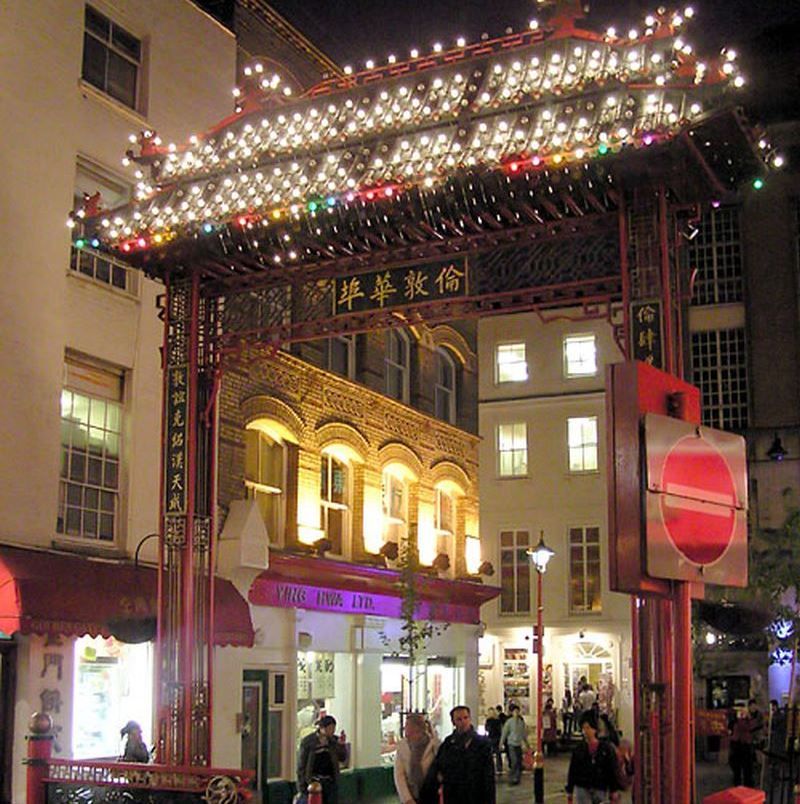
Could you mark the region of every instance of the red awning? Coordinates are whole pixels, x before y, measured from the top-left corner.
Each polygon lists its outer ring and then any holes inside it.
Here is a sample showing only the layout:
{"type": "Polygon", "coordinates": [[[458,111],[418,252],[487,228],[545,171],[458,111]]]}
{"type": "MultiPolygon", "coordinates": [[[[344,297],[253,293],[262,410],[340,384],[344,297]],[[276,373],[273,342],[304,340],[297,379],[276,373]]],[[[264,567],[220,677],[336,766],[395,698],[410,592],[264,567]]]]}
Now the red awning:
{"type": "MultiPolygon", "coordinates": [[[[116,636],[124,641],[143,641],[154,636],[157,611],[157,572],[155,568],[73,555],[0,546],[0,631],[6,633],[116,636]]],[[[253,646],[254,635],[248,604],[229,581],[215,577],[215,645],[253,646]]]]}

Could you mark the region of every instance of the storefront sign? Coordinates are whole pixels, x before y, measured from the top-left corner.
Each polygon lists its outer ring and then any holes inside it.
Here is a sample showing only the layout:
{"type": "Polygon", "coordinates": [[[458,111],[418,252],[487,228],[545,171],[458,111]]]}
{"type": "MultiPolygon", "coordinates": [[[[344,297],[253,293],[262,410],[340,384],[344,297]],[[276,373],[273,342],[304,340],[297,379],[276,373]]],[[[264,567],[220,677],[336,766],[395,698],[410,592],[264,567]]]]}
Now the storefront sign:
{"type": "Polygon", "coordinates": [[[695,710],[696,731],[697,736],[728,736],[728,722],[727,724],[728,713],[727,709],[718,710],[699,709],[695,710]]]}
{"type": "MultiPolygon", "coordinates": [[[[295,608],[324,611],[331,611],[349,614],[363,614],[397,619],[401,618],[402,599],[397,596],[290,583],[275,579],[261,577],[255,582],[248,596],[252,604],[286,608],[295,608]]],[[[480,620],[478,607],[453,603],[443,603],[422,600],[418,605],[417,616],[428,620],[463,623],[476,623],[480,620]]]]}
{"type": "Polygon", "coordinates": [[[459,259],[373,272],[350,277],[336,278],[335,283],[334,315],[376,310],[425,303],[442,299],[464,296],[468,293],[466,260],[459,259]]]}

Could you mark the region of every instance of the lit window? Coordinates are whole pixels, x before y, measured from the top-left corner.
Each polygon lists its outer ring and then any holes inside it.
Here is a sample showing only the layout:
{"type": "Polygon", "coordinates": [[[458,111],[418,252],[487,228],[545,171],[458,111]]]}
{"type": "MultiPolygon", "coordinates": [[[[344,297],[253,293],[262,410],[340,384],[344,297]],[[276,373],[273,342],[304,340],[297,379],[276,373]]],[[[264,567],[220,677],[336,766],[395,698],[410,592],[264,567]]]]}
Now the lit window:
{"type": "Polygon", "coordinates": [[[409,387],[410,353],[408,337],[404,331],[391,329],[386,331],[385,375],[386,383],[386,394],[393,399],[406,403],[409,399],[409,387]]]}
{"type": "Polygon", "coordinates": [[[245,434],[246,443],[245,478],[245,485],[248,498],[256,500],[264,521],[271,544],[280,544],[284,521],[284,517],[286,448],[283,443],[260,430],[248,429],[245,434]]]}
{"type": "Polygon", "coordinates": [[[382,479],[383,536],[384,543],[393,542],[400,546],[407,535],[407,491],[406,484],[403,478],[388,470],[383,472],[382,479]]]}
{"type": "Polygon", "coordinates": [[[104,369],[68,358],[65,364],[65,383],[61,395],[61,460],[57,530],[59,534],[112,543],[118,535],[123,378],[122,373],[104,369]]]}
{"type": "Polygon", "coordinates": [[[349,532],[350,490],[350,473],[348,465],[328,454],[322,454],[320,491],[321,509],[321,522],[326,537],[331,543],[332,547],[330,552],[336,555],[343,555],[349,532]]]}
{"type": "Polygon", "coordinates": [[[467,572],[471,575],[477,575],[482,565],[480,540],[479,537],[467,535],[465,542],[465,559],[467,572]]]}
{"type": "Polygon", "coordinates": [[[438,532],[443,533],[452,534],[455,529],[454,525],[455,519],[454,515],[455,511],[454,499],[452,495],[445,491],[438,489],[436,491],[436,502],[434,522],[434,527],[438,532]]]}
{"type": "Polygon", "coordinates": [[[569,472],[593,472],[598,470],[598,438],[597,417],[577,417],[568,419],[568,436],[569,472]]]}
{"type": "Polygon", "coordinates": [[[569,528],[570,556],[570,612],[575,613],[600,612],[602,608],[601,603],[600,559],[600,540],[598,527],[569,528]]]}
{"type": "Polygon", "coordinates": [[[120,752],[120,725],[132,719],[141,724],[145,743],[151,746],[155,738],[150,729],[153,709],[152,695],[154,671],[153,643],[127,644],[112,638],[85,636],[75,639],[74,648],[73,716],[72,727],[72,758],[79,759],[106,756],[118,756],[120,752]]]}
{"type": "Polygon", "coordinates": [[[456,373],[455,362],[446,349],[438,348],[436,352],[437,374],[435,389],[435,413],[436,417],[449,423],[455,423],[456,417],[456,373]]]}
{"type": "Polygon", "coordinates": [[[531,566],[527,552],[531,546],[529,531],[501,531],[500,536],[500,549],[501,583],[500,610],[501,614],[512,614],[529,613],[531,609],[531,566]]]}
{"type": "Polygon", "coordinates": [[[593,376],[597,374],[597,356],[596,339],[594,334],[568,336],[564,338],[564,368],[566,377],[572,377],[593,376]]]}
{"type": "Polygon", "coordinates": [[[523,422],[497,425],[498,474],[502,477],[523,476],[527,474],[527,425],[523,422]]]}
{"type": "Polygon", "coordinates": [[[88,83],[132,109],[137,109],[139,77],[142,51],[140,40],[88,5],[85,8],[85,20],[82,77],[88,83]]]}
{"type": "Polygon", "coordinates": [[[382,493],[383,503],[383,513],[385,518],[394,523],[405,523],[406,519],[405,496],[405,484],[403,480],[390,472],[384,472],[382,493]]]}
{"type": "Polygon", "coordinates": [[[496,362],[495,369],[496,383],[515,382],[522,382],[528,380],[528,372],[526,358],[526,348],[524,343],[514,343],[512,344],[499,344],[496,348],[496,362]]]}
{"type": "Polygon", "coordinates": [[[326,343],[326,368],[330,371],[348,379],[353,379],[355,375],[355,336],[340,335],[329,338],[326,343]]]}

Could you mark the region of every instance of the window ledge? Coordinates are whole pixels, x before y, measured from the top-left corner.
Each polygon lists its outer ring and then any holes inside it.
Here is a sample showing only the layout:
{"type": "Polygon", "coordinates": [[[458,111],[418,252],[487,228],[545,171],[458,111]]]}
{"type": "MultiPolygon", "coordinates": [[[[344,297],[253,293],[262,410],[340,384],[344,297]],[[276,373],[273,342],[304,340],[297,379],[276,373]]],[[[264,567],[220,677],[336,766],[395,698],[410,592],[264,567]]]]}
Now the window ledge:
{"type": "MultiPolygon", "coordinates": [[[[138,294],[114,286],[81,273],[70,268],[67,268],[67,276],[72,277],[73,280],[84,283],[85,285],[98,288],[105,292],[111,293],[119,298],[125,299],[137,305],[141,302],[138,294]]],[[[125,270],[135,270],[137,269],[129,268],[125,270]]]]}
{"type": "Polygon", "coordinates": [[[495,480],[504,481],[508,481],[528,479],[531,475],[527,474],[515,475],[497,475],[495,480]]]}
{"type": "Polygon", "coordinates": [[[55,549],[62,550],[81,555],[100,557],[112,559],[125,559],[129,557],[125,551],[113,544],[106,546],[85,540],[73,540],[59,535],[51,541],[51,546],[55,549]]]}
{"type": "Polygon", "coordinates": [[[129,107],[88,83],[81,77],[78,81],[78,86],[82,96],[86,99],[91,99],[97,101],[102,105],[126,118],[138,127],[145,128],[151,128],[150,124],[144,116],[136,110],[129,107]]]}

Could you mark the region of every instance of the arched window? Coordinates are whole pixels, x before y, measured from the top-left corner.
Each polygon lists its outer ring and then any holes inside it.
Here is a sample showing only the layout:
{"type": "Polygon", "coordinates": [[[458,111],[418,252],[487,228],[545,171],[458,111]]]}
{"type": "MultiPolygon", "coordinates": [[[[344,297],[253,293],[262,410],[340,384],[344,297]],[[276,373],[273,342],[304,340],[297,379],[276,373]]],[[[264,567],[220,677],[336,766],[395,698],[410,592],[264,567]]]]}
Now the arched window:
{"type": "Polygon", "coordinates": [[[386,385],[386,393],[389,397],[408,404],[409,398],[410,352],[408,335],[401,330],[389,329],[386,333],[385,371],[386,385]]]}
{"type": "Polygon", "coordinates": [[[322,453],[320,485],[321,524],[326,537],[332,544],[330,552],[335,555],[344,555],[350,536],[350,519],[352,487],[352,472],[348,464],[329,453],[322,453]]]}
{"type": "Polygon", "coordinates": [[[383,471],[382,480],[383,542],[396,542],[399,546],[407,536],[408,509],[408,489],[407,482],[402,473],[387,469],[383,471]]]}
{"type": "Polygon", "coordinates": [[[451,424],[455,424],[456,418],[456,369],[455,362],[447,349],[440,347],[436,349],[436,370],[437,374],[435,388],[435,413],[436,417],[451,424]]]}
{"type": "Polygon", "coordinates": [[[245,485],[248,499],[255,499],[261,512],[271,544],[281,544],[285,517],[284,507],[286,496],[286,444],[280,437],[270,435],[259,429],[247,429],[245,435],[246,446],[245,469],[245,485]]]}

